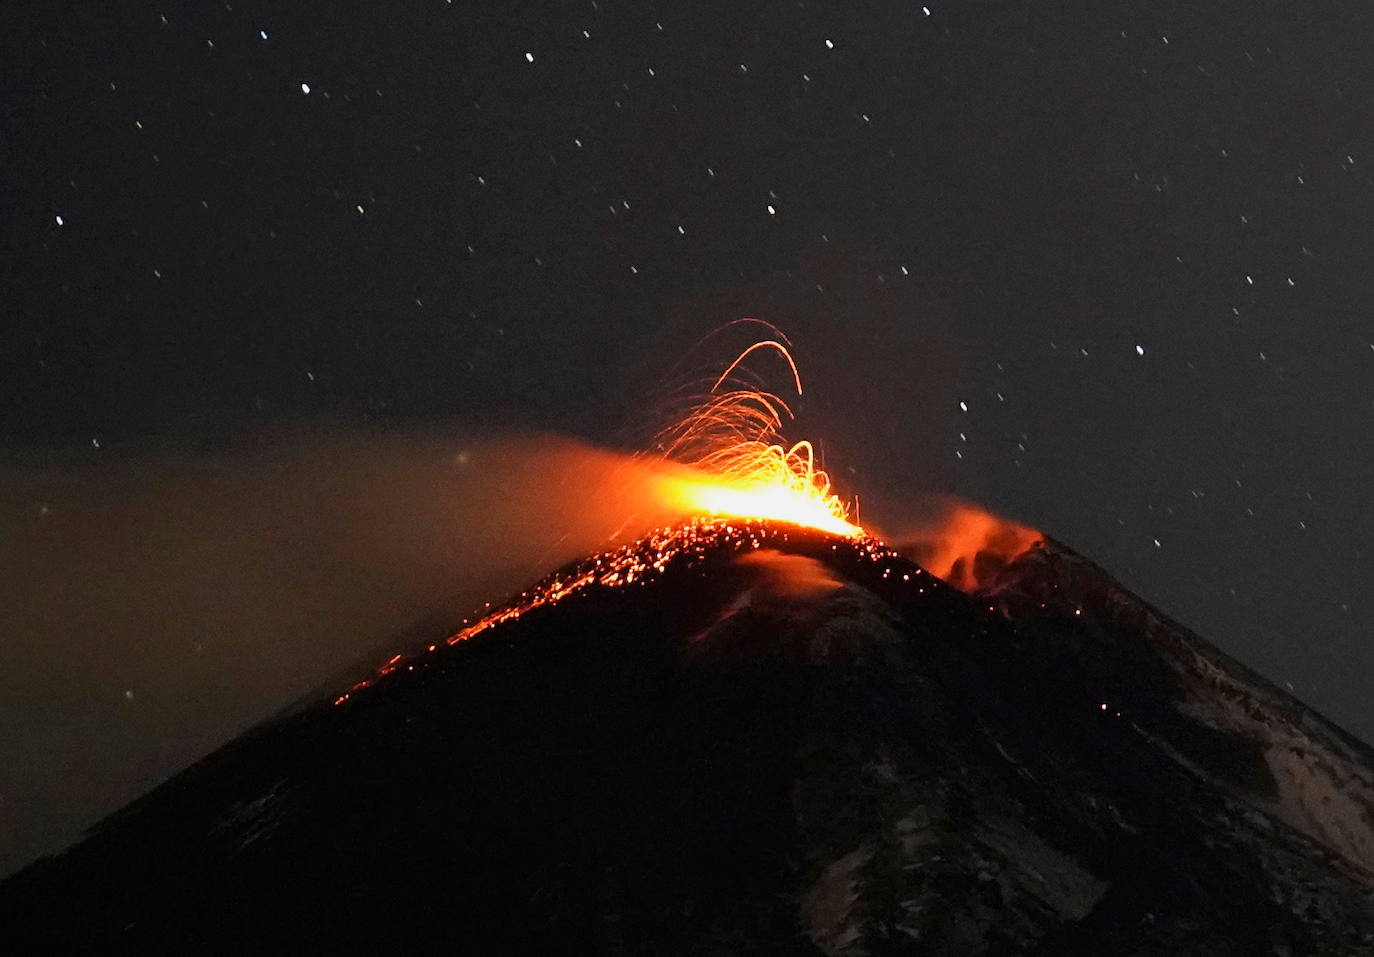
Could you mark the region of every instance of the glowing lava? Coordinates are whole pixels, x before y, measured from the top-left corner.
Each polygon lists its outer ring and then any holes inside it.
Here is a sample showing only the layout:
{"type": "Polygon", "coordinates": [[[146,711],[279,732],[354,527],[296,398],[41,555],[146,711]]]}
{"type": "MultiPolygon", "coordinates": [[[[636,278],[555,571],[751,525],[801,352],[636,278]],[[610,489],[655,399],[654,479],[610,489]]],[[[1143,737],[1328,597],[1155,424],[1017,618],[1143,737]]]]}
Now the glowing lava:
{"type": "Polygon", "coordinates": [[[746,358],[757,350],[773,350],[787,362],[798,395],[802,394],[801,380],[784,338],[750,345],[715,381],[708,396],[679,423],[662,435],[660,442],[670,460],[686,464],[691,471],[662,478],[659,490],[666,503],[687,513],[787,522],[847,537],[864,536],[863,528],[850,520],[845,504],[832,490],[828,474],[816,466],[813,446],[804,440],[788,446],[781,438],[782,424],[792,413],[786,403],[774,393],[745,388],[721,388],[746,358]]]}

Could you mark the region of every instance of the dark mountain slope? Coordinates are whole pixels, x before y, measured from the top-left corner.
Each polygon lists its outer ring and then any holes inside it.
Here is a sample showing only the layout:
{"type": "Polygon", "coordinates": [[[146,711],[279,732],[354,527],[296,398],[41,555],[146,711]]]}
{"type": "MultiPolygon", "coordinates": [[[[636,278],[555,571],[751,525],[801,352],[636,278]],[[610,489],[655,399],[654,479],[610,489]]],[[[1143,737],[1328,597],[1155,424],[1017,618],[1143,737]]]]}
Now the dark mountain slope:
{"type": "Polygon", "coordinates": [[[1050,544],[1007,566],[985,595],[963,596],[886,549],[780,526],[698,524],[671,554],[648,544],[634,574],[610,584],[570,568],[558,580],[582,582],[564,597],[453,645],[398,659],[336,706],[332,695],[247,734],[99,826],[83,843],[0,884],[0,927],[18,951],[261,953],[383,952],[681,954],[1374,954],[1374,880],[1370,879],[1370,751],[1156,613],[1068,551],[1050,544]]]}

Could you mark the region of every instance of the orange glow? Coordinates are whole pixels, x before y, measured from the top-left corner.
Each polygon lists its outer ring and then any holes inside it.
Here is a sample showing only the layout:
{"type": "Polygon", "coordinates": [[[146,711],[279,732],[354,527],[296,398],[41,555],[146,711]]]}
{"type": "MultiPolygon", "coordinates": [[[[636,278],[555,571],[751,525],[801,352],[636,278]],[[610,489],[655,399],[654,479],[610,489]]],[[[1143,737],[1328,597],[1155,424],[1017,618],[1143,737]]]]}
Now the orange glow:
{"type": "Polygon", "coordinates": [[[1039,532],[963,502],[952,502],[939,520],[920,530],[901,550],[911,553],[916,561],[936,576],[964,592],[974,592],[989,585],[991,576],[1044,539],[1039,532]]]}
{"type": "Polygon", "coordinates": [[[784,342],[769,340],[753,344],[731,363],[713,385],[708,396],[679,423],[660,437],[668,459],[687,465],[690,470],[662,477],[658,490],[666,506],[692,514],[784,521],[848,537],[863,536],[863,529],[849,520],[847,507],[832,490],[827,473],[816,466],[813,446],[805,440],[789,445],[780,437],[784,419],[792,416],[789,406],[776,394],[747,388],[729,388],[730,377],[753,352],[772,349],[786,361],[798,394],[802,393],[799,372],[784,342]]]}

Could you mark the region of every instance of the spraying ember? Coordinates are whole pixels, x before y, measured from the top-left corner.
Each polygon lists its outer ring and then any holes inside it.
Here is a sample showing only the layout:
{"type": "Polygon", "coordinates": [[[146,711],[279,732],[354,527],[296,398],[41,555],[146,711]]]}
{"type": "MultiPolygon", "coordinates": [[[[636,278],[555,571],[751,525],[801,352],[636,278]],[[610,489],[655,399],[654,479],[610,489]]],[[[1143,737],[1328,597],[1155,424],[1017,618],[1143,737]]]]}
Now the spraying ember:
{"type": "Polygon", "coordinates": [[[689,465],[692,473],[665,478],[660,489],[666,501],[688,513],[782,521],[850,537],[862,536],[865,530],[849,520],[848,509],[832,488],[827,473],[816,466],[814,448],[807,440],[788,445],[781,435],[784,420],[793,414],[786,402],[774,393],[745,388],[730,388],[730,376],[752,352],[771,349],[786,361],[798,396],[802,391],[800,376],[784,339],[758,342],[746,349],[715,381],[708,396],[679,423],[661,436],[660,442],[669,459],[689,465]]]}

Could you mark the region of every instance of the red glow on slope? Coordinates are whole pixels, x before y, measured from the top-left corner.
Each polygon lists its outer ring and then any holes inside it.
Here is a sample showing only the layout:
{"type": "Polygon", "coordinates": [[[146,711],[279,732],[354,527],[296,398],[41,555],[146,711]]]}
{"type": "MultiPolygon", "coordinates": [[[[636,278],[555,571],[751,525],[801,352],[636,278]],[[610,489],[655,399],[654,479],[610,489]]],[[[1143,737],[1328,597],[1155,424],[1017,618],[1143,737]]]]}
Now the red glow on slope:
{"type": "Polygon", "coordinates": [[[964,502],[948,503],[941,517],[920,529],[900,549],[942,580],[966,593],[988,586],[996,573],[1042,540],[1043,536],[1037,531],[964,502]]]}

